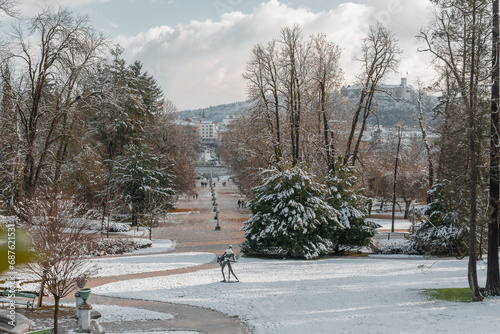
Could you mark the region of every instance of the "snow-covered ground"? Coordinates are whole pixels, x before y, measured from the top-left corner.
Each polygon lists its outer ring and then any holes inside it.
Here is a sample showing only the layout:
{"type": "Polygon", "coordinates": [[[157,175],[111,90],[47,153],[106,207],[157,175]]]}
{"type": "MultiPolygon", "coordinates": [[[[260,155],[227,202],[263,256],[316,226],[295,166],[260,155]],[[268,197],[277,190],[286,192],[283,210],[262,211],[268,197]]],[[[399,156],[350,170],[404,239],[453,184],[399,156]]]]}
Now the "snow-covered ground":
{"type": "Polygon", "coordinates": [[[132,307],[126,307],[114,305],[103,305],[95,304],[91,307],[102,315],[98,320],[99,323],[111,322],[116,323],[127,321],[138,321],[161,320],[166,320],[173,319],[174,315],[167,313],[153,311],[144,309],[140,309],[132,307]]]}
{"type": "MultiPolygon", "coordinates": [[[[436,333],[498,333],[498,312],[500,305],[500,298],[489,298],[480,303],[460,303],[433,301],[421,294],[420,290],[426,288],[467,287],[467,260],[395,256],[334,258],[312,261],[241,259],[233,267],[241,282],[236,284],[220,283],[221,275],[219,268],[184,274],[123,281],[94,288],[93,293],[120,297],[181,303],[211,308],[232,315],[236,315],[253,327],[255,333],[436,333]]],[[[481,262],[478,269],[479,278],[484,284],[486,266],[481,262]]]]}
{"type": "MultiPolygon", "coordinates": [[[[169,320],[174,318],[174,315],[167,313],[159,312],[131,307],[127,307],[112,305],[105,305],[93,304],[92,308],[100,313],[101,317],[97,321],[98,324],[111,322],[116,323],[120,323],[123,321],[140,321],[163,320],[169,320]]],[[[197,334],[197,332],[189,331],[175,331],[161,332],[155,331],[153,332],[134,332],[134,334],[148,334],[152,333],[159,334],[165,333],[172,334],[197,334]]],[[[77,332],[71,330],[68,334],[77,332]]],[[[112,333],[106,332],[109,334],[114,334],[112,333]]]]}
{"type": "Polygon", "coordinates": [[[191,267],[211,262],[215,260],[215,255],[211,253],[197,252],[189,252],[185,253],[153,254],[148,255],[112,257],[93,259],[91,262],[95,264],[100,269],[95,277],[116,276],[136,273],[140,273],[178,269],[191,267]]]}
{"type": "MultiPolygon", "coordinates": [[[[145,239],[145,243],[147,243],[151,242],[151,247],[141,248],[132,252],[135,254],[142,254],[161,253],[170,251],[174,249],[176,244],[174,241],[166,239],[153,239],[152,241],[146,240],[145,239]]],[[[137,242],[138,242],[138,239],[132,239],[137,242]]]]}
{"type": "MultiPolygon", "coordinates": [[[[392,221],[391,219],[387,219],[369,218],[368,220],[376,223],[382,226],[378,229],[381,230],[390,230],[392,226],[392,221]]],[[[398,230],[404,229],[407,230],[411,227],[411,223],[409,220],[397,219],[395,221],[395,229],[398,230]]]]}

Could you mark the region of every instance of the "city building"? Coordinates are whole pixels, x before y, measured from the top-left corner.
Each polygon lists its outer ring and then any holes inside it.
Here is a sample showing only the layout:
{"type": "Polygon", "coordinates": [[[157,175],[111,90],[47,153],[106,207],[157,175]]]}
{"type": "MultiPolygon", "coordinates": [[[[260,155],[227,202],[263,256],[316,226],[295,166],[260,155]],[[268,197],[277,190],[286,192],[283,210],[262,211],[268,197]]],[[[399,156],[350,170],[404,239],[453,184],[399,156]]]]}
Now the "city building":
{"type": "Polygon", "coordinates": [[[211,146],[215,146],[217,142],[217,124],[214,122],[205,120],[201,120],[200,122],[199,131],[200,141],[202,145],[211,146]]]}

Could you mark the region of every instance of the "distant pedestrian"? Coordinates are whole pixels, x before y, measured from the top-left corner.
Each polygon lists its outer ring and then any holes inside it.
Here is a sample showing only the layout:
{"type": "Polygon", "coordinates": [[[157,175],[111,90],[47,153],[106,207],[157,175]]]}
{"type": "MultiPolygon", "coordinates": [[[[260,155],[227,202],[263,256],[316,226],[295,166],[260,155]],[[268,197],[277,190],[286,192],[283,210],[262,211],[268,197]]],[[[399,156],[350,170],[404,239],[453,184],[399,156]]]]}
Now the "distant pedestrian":
{"type": "Polygon", "coordinates": [[[240,209],[241,205],[241,200],[238,200],[238,206],[240,209]]]}

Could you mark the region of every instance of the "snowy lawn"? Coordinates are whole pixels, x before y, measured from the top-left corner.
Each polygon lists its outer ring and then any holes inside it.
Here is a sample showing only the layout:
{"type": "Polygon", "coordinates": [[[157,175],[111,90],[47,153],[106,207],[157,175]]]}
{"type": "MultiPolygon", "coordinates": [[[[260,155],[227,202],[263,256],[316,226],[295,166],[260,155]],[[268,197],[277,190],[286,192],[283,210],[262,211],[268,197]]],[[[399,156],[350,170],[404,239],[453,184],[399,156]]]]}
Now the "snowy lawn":
{"type": "MultiPolygon", "coordinates": [[[[232,267],[242,282],[233,284],[220,283],[221,275],[219,269],[213,269],[178,275],[123,281],[94,288],[92,293],[128,298],[182,303],[211,308],[232,315],[236,315],[253,327],[256,333],[424,333],[436,332],[457,333],[489,333],[498,332],[498,312],[500,305],[500,298],[491,298],[479,303],[460,303],[432,301],[420,293],[420,289],[435,288],[467,287],[467,260],[445,259],[425,259],[421,257],[387,257],[339,258],[310,261],[242,259],[232,267]]],[[[484,286],[485,267],[482,261],[478,269],[480,281],[484,286]]]]}
{"type": "MultiPolygon", "coordinates": [[[[392,220],[390,219],[369,218],[368,218],[368,220],[378,224],[382,226],[378,229],[381,230],[390,230],[392,227],[392,220]]],[[[411,222],[408,220],[399,219],[395,219],[394,225],[396,230],[403,229],[408,230],[411,226],[411,222]]]]}
{"type": "MultiPolygon", "coordinates": [[[[167,313],[153,311],[140,308],[118,306],[114,305],[104,305],[92,304],[93,309],[98,311],[102,316],[96,321],[99,325],[111,322],[114,323],[120,323],[124,321],[140,321],[163,320],[169,320],[174,318],[174,315],[167,313]]],[[[161,332],[155,331],[153,332],[132,332],[135,334],[148,334],[152,333],[159,334],[163,333],[174,334],[197,334],[196,332],[188,331],[177,331],[161,332]]],[[[68,333],[76,333],[75,331],[71,331],[68,333]]]]}
{"type": "Polygon", "coordinates": [[[140,273],[187,268],[211,262],[215,260],[215,255],[211,253],[197,252],[188,252],[186,253],[152,254],[150,255],[124,256],[94,259],[90,261],[99,267],[99,272],[93,277],[115,276],[140,273]]]}
{"type": "Polygon", "coordinates": [[[151,247],[141,248],[137,250],[134,251],[133,254],[142,254],[161,253],[170,251],[174,249],[176,244],[174,241],[166,239],[153,239],[151,242],[149,239],[145,239],[146,240],[142,241],[143,239],[131,239],[139,243],[141,242],[141,241],[146,244],[151,243],[151,247]]]}
{"type": "Polygon", "coordinates": [[[114,323],[126,321],[138,321],[161,320],[169,320],[174,318],[174,315],[167,313],[159,312],[143,309],[131,307],[126,307],[114,305],[98,305],[92,304],[92,308],[97,311],[101,314],[101,318],[98,319],[98,323],[103,323],[110,322],[114,323]]]}

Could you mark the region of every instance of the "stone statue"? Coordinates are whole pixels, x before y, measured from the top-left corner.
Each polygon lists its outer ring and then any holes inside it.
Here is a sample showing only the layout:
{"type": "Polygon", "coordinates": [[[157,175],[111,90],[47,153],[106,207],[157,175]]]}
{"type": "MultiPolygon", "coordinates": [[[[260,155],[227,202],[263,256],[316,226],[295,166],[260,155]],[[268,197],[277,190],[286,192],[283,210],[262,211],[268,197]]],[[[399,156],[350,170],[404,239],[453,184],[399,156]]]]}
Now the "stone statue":
{"type": "Polygon", "coordinates": [[[232,270],[231,262],[238,262],[235,258],[234,252],[232,250],[232,245],[229,245],[229,246],[221,256],[217,257],[217,261],[221,266],[221,271],[223,276],[223,280],[220,282],[226,282],[224,271],[225,266],[227,265],[229,269],[228,278],[228,282],[230,282],[231,273],[234,277],[235,277],[237,282],[239,282],[239,280],[232,270]]]}

